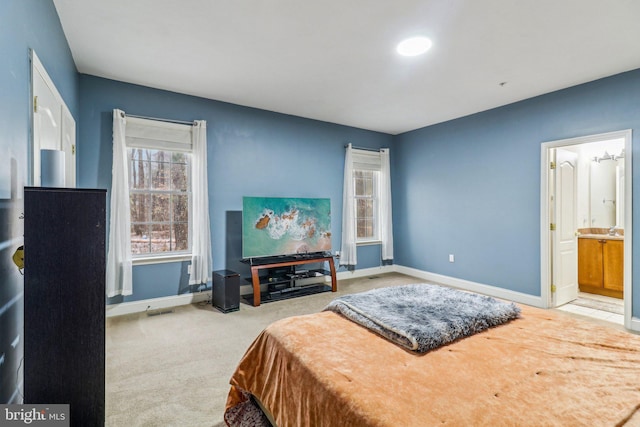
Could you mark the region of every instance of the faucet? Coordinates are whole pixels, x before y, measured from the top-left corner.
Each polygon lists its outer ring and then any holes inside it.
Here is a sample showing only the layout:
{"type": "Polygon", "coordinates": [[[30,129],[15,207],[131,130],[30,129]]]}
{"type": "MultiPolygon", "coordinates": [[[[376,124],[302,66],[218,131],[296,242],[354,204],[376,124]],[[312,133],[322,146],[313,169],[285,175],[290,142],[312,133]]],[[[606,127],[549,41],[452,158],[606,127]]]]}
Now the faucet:
{"type": "Polygon", "coordinates": [[[616,236],[617,234],[617,226],[612,226],[611,228],[610,226],[609,233],[607,233],[611,236],[616,236]]]}

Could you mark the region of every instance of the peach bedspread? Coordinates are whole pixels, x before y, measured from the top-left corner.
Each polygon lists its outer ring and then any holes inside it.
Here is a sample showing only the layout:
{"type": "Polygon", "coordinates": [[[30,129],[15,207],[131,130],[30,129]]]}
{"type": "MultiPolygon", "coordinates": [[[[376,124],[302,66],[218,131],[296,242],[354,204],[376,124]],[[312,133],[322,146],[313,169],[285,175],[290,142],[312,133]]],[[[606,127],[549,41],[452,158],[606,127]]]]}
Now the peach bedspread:
{"type": "Polygon", "coordinates": [[[455,426],[599,426],[640,425],[640,336],[569,317],[561,313],[523,306],[521,318],[421,355],[406,351],[333,312],[326,312],[283,319],[272,324],[261,333],[246,353],[232,377],[226,411],[247,399],[240,392],[245,389],[257,398],[280,426],[416,426],[448,425],[455,426]]]}

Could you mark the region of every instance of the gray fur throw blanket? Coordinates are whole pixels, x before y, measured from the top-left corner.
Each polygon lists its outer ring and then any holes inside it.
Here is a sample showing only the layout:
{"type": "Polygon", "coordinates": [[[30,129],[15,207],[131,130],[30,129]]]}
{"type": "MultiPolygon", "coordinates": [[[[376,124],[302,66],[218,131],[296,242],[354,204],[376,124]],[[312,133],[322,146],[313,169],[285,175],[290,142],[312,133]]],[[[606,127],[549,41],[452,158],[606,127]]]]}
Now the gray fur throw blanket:
{"type": "Polygon", "coordinates": [[[382,288],[336,298],[323,309],[338,313],[399,345],[416,352],[422,353],[519,317],[520,309],[513,303],[503,302],[490,297],[432,284],[413,284],[382,288]]]}

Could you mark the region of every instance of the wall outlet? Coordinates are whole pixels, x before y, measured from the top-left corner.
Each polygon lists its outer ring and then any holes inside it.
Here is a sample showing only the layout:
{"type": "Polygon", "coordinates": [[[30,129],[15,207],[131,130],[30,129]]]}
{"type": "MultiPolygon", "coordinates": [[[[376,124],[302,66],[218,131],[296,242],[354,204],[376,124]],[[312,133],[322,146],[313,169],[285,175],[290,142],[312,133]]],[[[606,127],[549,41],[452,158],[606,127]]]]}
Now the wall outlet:
{"type": "Polygon", "coordinates": [[[449,254],[449,262],[452,263],[454,262],[454,254],[449,254]]]}
{"type": "Polygon", "coordinates": [[[192,265],[190,263],[187,267],[187,272],[190,276],[191,272],[191,269],[192,265]]]}

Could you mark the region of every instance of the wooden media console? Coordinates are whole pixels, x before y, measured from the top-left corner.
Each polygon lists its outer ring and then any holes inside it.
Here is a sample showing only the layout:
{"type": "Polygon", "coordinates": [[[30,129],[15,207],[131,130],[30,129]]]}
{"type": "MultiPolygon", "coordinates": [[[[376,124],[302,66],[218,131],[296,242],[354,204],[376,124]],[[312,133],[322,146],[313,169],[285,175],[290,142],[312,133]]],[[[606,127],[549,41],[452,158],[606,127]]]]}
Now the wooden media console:
{"type": "Polygon", "coordinates": [[[330,275],[331,279],[331,285],[330,289],[333,293],[337,291],[336,271],[333,256],[329,254],[306,255],[296,255],[247,260],[251,266],[251,278],[253,289],[253,306],[259,306],[261,302],[261,285],[276,286],[280,286],[281,290],[274,292],[280,292],[284,295],[290,292],[292,297],[294,292],[306,290],[304,286],[297,286],[296,282],[323,277],[330,275]],[[323,270],[311,270],[312,276],[304,276],[310,273],[305,270],[304,273],[296,270],[297,266],[324,262],[328,263],[330,270],[328,273],[323,270]],[[261,280],[260,274],[260,270],[277,270],[286,267],[290,267],[289,272],[283,276],[281,274],[274,276],[269,275],[261,280]]]}

